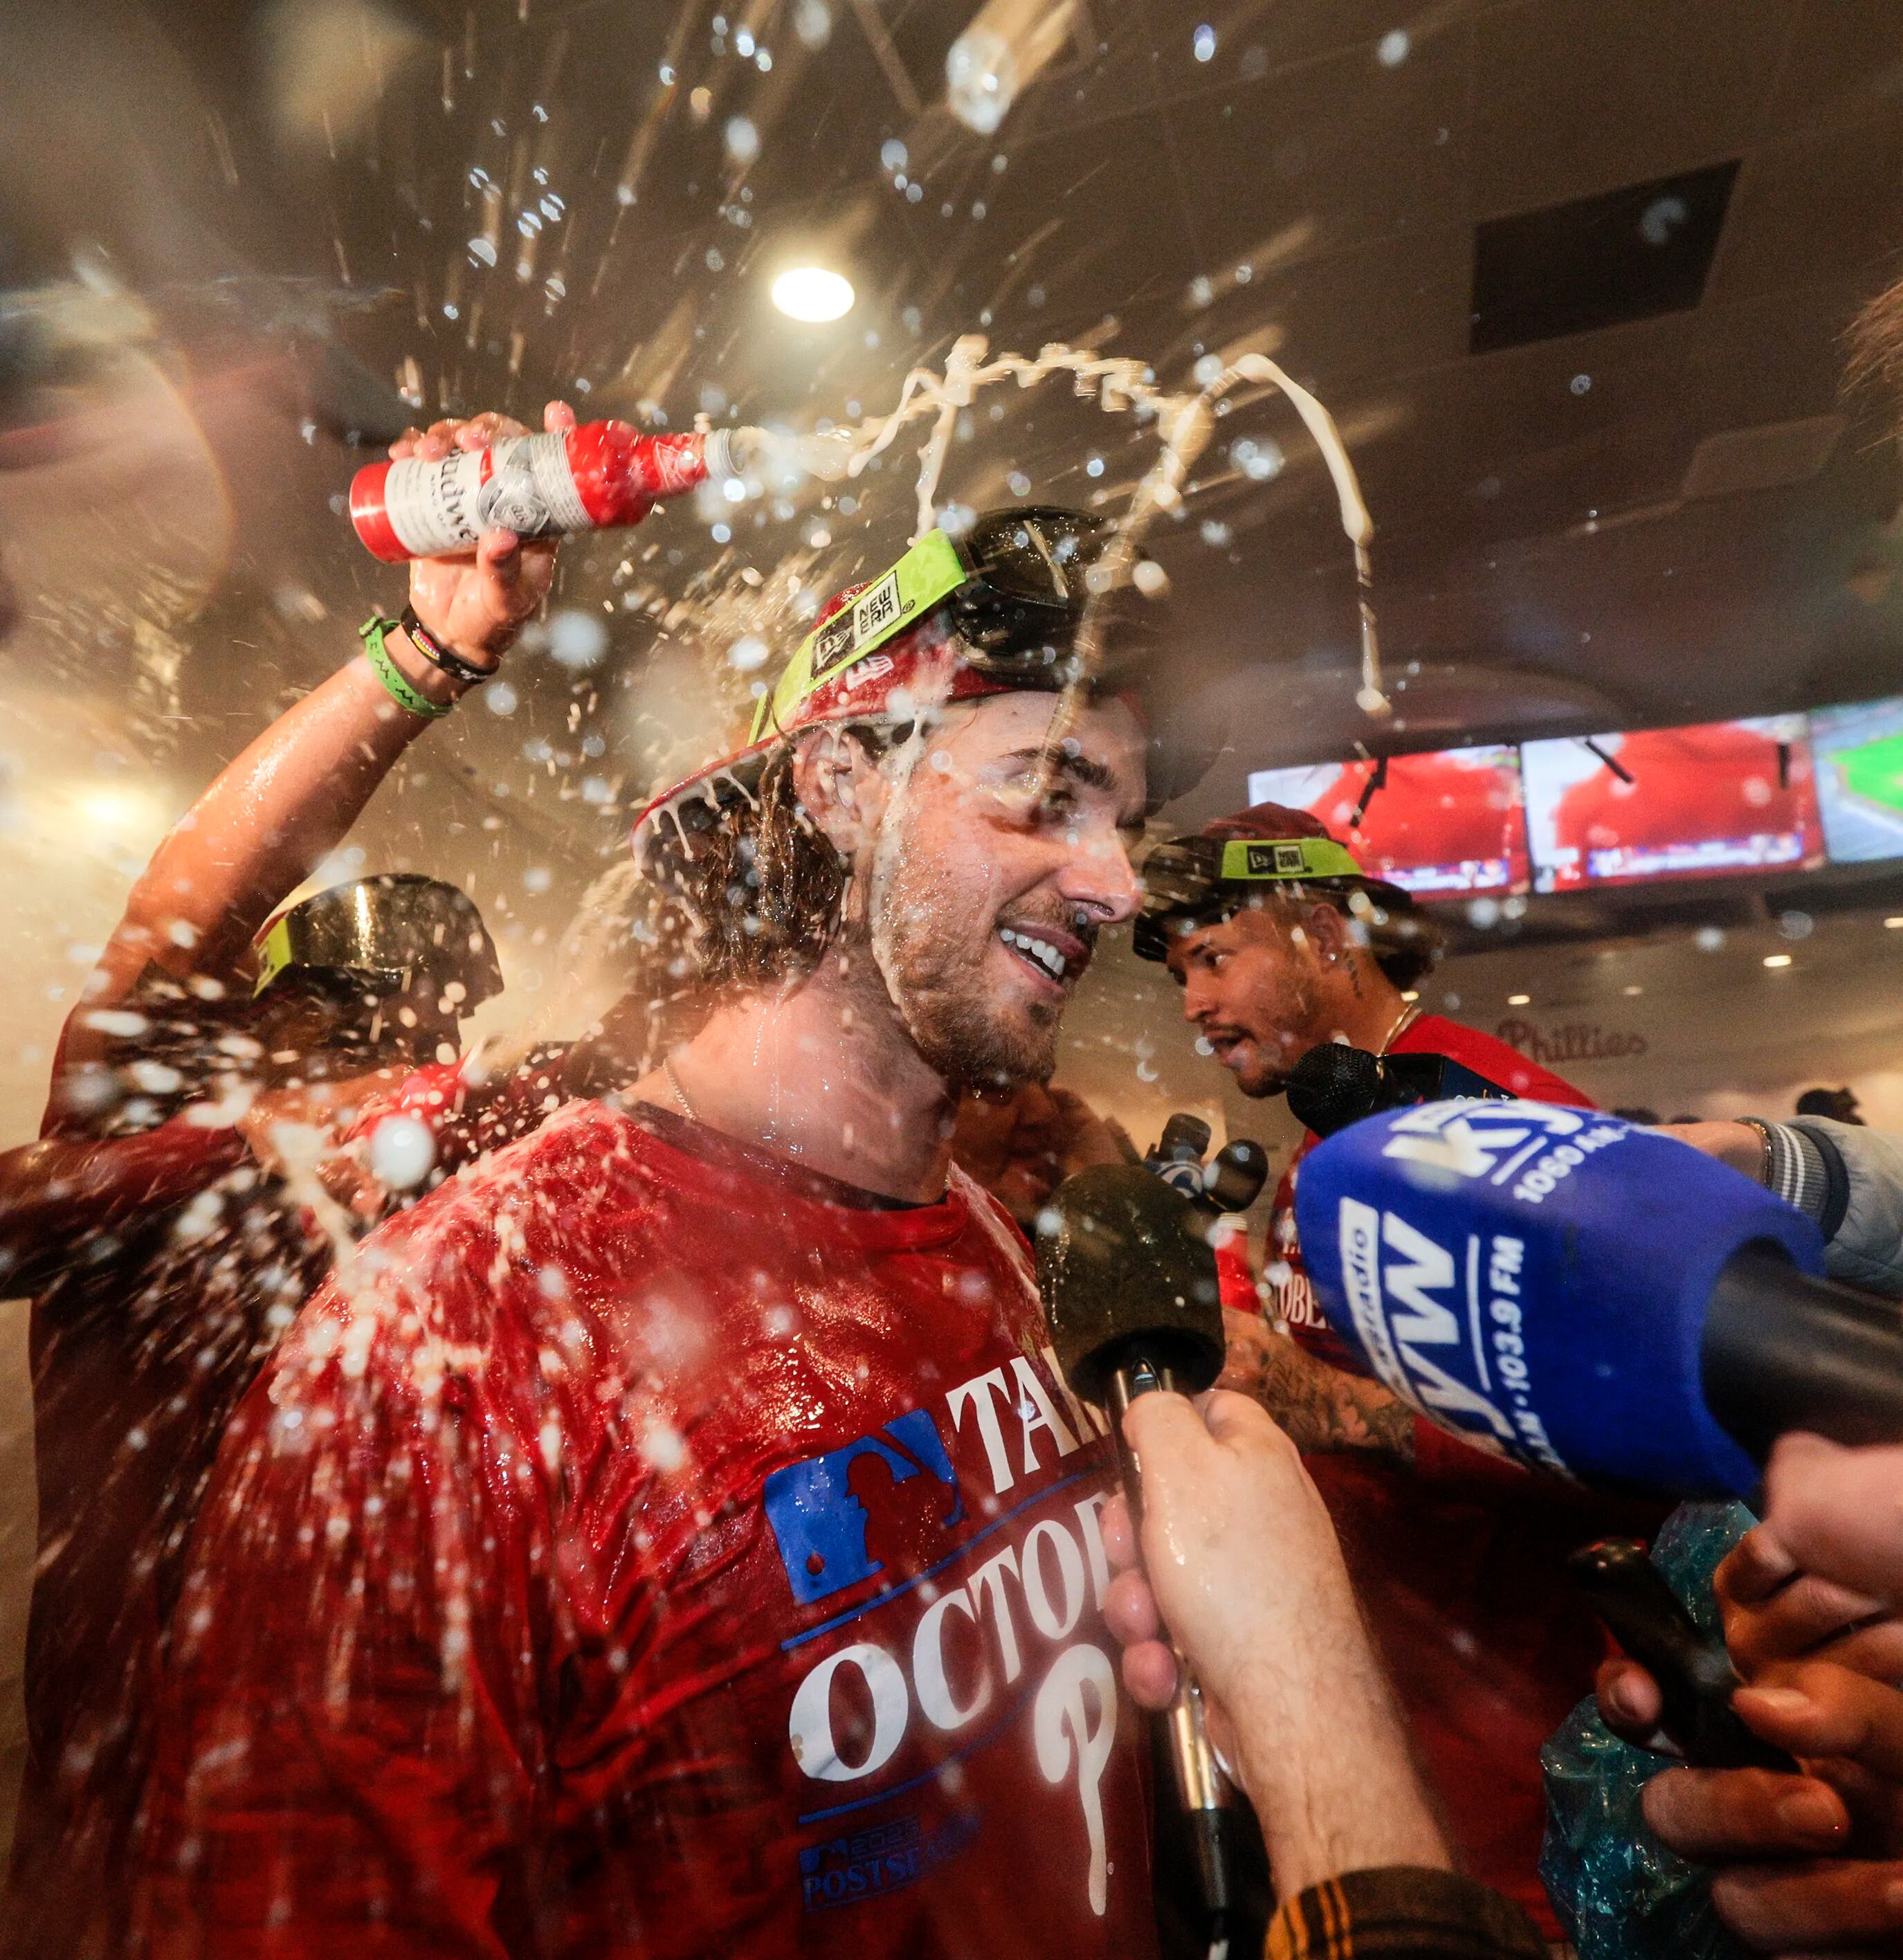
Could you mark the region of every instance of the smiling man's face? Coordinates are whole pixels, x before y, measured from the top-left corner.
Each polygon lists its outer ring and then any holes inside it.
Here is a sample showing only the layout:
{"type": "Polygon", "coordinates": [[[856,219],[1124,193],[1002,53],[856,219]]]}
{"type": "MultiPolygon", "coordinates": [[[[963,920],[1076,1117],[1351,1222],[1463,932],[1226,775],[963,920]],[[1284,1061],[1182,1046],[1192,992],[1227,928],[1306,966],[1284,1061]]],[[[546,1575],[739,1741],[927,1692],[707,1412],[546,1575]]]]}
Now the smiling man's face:
{"type": "Polygon", "coordinates": [[[1141,902],[1128,848],[1143,820],[1143,737],[1133,714],[1115,701],[1086,707],[1068,719],[1058,750],[1046,757],[1060,704],[1054,695],[1023,692],[954,707],[931,733],[895,803],[870,897],[873,946],[888,988],[915,1044],[950,1083],[1000,1084],[1044,1078],[1054,1066],[1058,1022],[1104,927],[1128,921],[1141,902]]]}

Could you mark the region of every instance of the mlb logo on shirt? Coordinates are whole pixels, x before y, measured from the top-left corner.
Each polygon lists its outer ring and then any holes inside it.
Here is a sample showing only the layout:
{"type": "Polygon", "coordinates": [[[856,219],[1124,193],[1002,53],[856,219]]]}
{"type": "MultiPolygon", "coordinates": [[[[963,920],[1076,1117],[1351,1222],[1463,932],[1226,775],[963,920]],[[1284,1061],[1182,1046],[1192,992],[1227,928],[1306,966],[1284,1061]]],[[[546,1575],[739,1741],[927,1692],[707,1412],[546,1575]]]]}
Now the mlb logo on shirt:
{"type": "Polygon", "coordinates": [[[947,1529],[962,1521],[965,1511],[953,1467],[931,1415],[921,1408],[893,1418],[879,1430],[828,1453],[777,1470],[765,1481],[762,1500],[795,1600],[803,1605],[815,1603],[872,1578],[885,1568],[867,1545],[870,1513],[853,1487],[854,1466],[859,1465],[861,1489],[891,1489],[925,1473],[951,1491],[950,1505],[937,1523],[947,1529]]]}

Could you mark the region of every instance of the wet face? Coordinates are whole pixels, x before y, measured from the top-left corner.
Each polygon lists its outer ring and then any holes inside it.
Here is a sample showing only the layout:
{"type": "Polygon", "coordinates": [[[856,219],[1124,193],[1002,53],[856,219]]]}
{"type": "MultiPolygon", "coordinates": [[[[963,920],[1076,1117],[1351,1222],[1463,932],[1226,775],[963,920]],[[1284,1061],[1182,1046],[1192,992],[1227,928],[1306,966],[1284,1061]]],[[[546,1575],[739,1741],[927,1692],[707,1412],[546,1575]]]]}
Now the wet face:
{"type": "Polygon", "coordinates": [[[1239,912],[1227,921],[1171,938],[1167,967],[1183,989],[1183,1010],[1246,1096],[1260,1098],[1280,1093],[1296,1062],[1330,1034],[1324,1007],[1335,913],[1325,905],[1299,909],[1272,904],[1239,912]]]}
{"type": "Polygon", "coordinates": [[[888,990],[915,1045],[950,1084],[1002,1085],[1042,1080],[1053,1068],[1058,1023],[1104,927],[1128,921],[1141,897],[1128,848],[1143,819],[1144,771],[1141,731],[1128,708],[1114,701],[1087,708],[1061,724],[1055,696],[1020,692],[957,706],[885,765],[892,789],[867,869],[871,944],[888,990]]]}

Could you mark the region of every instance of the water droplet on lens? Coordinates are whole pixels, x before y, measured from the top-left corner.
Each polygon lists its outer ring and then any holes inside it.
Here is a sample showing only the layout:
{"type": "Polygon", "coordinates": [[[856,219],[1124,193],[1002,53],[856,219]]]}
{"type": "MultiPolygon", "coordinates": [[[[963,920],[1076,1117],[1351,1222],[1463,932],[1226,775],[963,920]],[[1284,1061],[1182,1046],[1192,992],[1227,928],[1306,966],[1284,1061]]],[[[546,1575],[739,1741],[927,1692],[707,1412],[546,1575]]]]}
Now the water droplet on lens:
{"type": "Polygon", "coordinates": [[[947,104],[959,120],[978,133],[991,134],[999,128],[1014,100],[1017,84],[1017,63],[1010,46],[1002,36],[988,29],[974,27],[955,41],[947,54],[947,104]]]}

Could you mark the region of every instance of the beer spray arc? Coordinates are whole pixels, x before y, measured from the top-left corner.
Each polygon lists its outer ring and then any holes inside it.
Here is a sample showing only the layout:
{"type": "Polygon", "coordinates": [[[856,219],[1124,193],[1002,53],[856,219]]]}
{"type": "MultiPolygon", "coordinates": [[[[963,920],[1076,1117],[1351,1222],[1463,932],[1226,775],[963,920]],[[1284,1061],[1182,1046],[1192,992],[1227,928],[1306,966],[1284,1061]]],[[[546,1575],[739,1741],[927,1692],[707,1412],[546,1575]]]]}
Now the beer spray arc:
{"type": "MultiPolygon", "coordinates": [[[[992,357],[982,335],[955,340],[941,374],[922,366],[909,372],[893,411],[823,434],[799,434],[746,426],[648,435],[619,421],[587,424],[565,432],[504,438],[481,452],[460,452],[440,461],[374,463],[358,472],[351,488],[350,514],[364,546],[386,562],[472,549],[483,530],[502,526],[523,536],[543,537],[638,523],[655,502],[687,492],[708,476],[740,477],[762,467],[836,482],[858,478],[908,424],[929,418],[931,427],[920,450],[915,542],[935,523],[938,483],[959,415],[983,389],[1010,380],[1023,390],[1058,374],[1071,374],[1077,394],[1096,396],[1106,412],[1132,412],[1157,421],[1161,451],[1139,482],[1099,568],[1106,588],[1140,573],[1136,543],[1157,514],[1179,509],[1188,473],[1210,442],[1228,398],[1243,386],[1278,390],[1289,400],[1321,453],[1337,495],[1342,529],[1353,549],[1357,578],[1360,664],[1357,705],[1372,718],[1389,715],[1372,601],[1372,521],[1341,434],[1326,406],[1264,354],[1241,352],[1198,391],[1173,393],[1161,387],[1143,361],[1049,343],[1034,358],[1008,352],[992,357]]],[[[1087,641],[1084,667],[1087,676],[1094,649],[1087,641]]]]}

